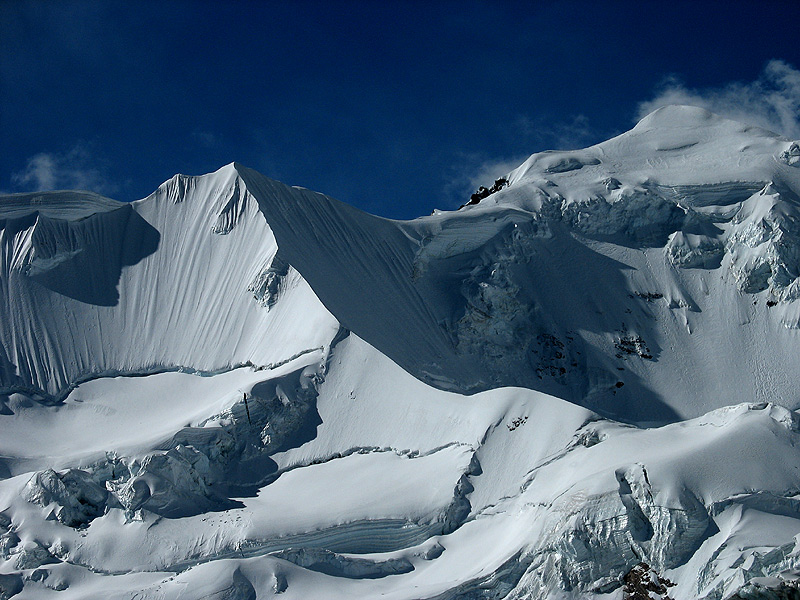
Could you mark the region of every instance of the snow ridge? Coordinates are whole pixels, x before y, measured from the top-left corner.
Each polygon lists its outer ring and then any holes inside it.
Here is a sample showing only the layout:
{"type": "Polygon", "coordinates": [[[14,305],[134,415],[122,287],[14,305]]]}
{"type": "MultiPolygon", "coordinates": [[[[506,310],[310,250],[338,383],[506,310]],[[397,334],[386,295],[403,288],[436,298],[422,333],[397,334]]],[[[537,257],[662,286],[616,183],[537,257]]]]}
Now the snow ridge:
{"type": "Polygon", "coordinates": [[[644,597],[716,600],[795,593],[800,565],[800,437],[798,352],[800,321],[800,150],[797,142],[692,107],[659,108],[626,134],[578,151],[537,153],[463,208],[401,223],[369,215],[321,194],[280,184],[236,163],[201,177],[175,176],[143,200],[126,205],[86,192],[25,193],[0,199],[0,598],[376,598],[612,599],[644,597]]]}

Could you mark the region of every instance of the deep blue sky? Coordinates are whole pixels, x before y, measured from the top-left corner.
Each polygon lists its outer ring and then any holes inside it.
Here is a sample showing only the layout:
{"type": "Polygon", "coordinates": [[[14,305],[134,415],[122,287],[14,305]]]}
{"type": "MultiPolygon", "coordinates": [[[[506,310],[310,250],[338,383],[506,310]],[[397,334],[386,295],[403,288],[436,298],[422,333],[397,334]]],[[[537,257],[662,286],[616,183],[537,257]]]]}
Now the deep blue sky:
{"type": "Polygon", "coordinates": [[[23,191],[40,187],[88,186],[123,201],[143,197],[175,173],[203,174],[235,160],[285,182],[318,190],[374,213],[394,218],[412,218],[438,208],[453,208],[467,199],[471,187],[496,173],[496,163],[517,161],[538,150],[589,145],[632,127],[642,102],[654,98],[671,74],[691,90],[714,90],[736,82],[756,82],[771,58],[800,68],[800,2],[421,2],[181,2],[28,2],[0,0],[0,191],[23,191]]]}

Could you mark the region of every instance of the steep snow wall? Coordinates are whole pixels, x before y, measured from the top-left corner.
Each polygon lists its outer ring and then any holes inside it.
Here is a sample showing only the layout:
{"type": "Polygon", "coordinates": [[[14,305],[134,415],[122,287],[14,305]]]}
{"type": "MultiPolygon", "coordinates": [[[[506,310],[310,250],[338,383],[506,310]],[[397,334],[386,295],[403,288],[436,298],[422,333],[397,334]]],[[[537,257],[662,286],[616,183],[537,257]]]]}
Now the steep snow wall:
{"type": "Polygon", "coordinates": [[[3,202],[3,259],[0,375],[4,388],[29,389],[58,398],[77,381],[103,374],[148,372],[180,368],[212,372],[239,364],[269,365],[331,342],[339,325],[358,334],[417,378],[442,389],[468,393],[513,384],[556,395],[611,417],[636,422],[671,422],[734,402],[769,401],[796,406],[800,372],[792,367],[800,320],[799,171],[792,144],[767,132],[687,107],[669,107],[652,114],[626,134],[582,151],[536,154],[508,176],[511,185],[462,210],[400,223],[369,215],[323,195],[277,183],[237,164],[203,177],[176,176],[149,197],[126,207],[95,196],[16,195],[3,202]]]}

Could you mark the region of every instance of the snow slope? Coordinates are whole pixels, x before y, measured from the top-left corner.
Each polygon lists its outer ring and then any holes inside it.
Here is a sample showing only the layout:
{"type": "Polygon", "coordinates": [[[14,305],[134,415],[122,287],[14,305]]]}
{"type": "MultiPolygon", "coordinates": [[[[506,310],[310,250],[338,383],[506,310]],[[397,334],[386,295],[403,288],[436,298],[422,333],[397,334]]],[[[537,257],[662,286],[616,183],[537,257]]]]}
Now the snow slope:
{"type": "Polygon", "coordinates": [[[658,597],[719,599],[791,590],[800,561],[800,435],[797,357],[800,314],[800,148],[788,139],[690,107],[668,107],[654,112],[626,134],[584,150],[535,154],[506,178],[509,184],[475,204],[407,222],[381,220],[318,193],[282,185],[236,163],[201,177],[175,176],[147,198],[128,205],[80,191],[0,197],[0,597],[37,598],[634,598],[643,576],[658,597]]]}

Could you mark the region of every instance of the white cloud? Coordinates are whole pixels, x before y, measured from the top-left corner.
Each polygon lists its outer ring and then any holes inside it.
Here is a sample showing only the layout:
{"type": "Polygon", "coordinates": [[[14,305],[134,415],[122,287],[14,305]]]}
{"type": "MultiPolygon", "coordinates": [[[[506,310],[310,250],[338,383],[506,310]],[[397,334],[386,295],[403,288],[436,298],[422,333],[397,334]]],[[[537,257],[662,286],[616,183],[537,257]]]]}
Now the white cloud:
{"type": "Polygon", "coordinates": [[[29,191],[40,191],[62,189],[70,189],[87,190],[103,194],[114,193],[118,186],[112,185],[95,165],[97,161],[85,144],[77,144],[65,153],[39,153],[29,158],[25,168],[11,175],[11,183],[20,190],[29,191]]]}
{"type": "Polygon", "coordinates": [[[688,88],[676,77],[670,77],[661,86],[656,97],[639,105],[639,119],[660,107],[671,104],[683,104],[701,107],[722,116],[762,127],[790,138],[800,138],[800,71],[782,60],[770,60],[757,80],[750,82],[734,82],[718,88],[692,89],[688,88]]]}

